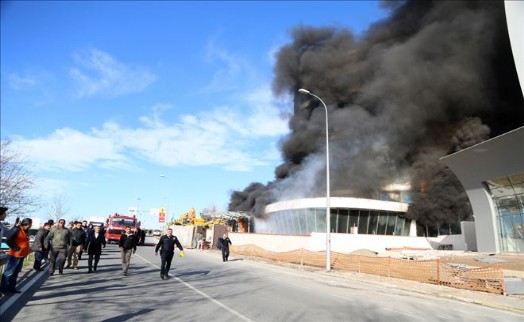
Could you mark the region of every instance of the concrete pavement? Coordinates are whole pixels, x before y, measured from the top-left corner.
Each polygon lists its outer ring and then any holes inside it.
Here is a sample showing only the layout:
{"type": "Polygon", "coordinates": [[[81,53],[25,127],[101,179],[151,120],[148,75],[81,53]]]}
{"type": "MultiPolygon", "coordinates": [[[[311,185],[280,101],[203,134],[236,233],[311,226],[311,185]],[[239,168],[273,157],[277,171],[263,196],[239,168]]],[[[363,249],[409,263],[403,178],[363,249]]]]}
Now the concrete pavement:
{"type": "MultiPolygon", "coordinates": [[[[340,278],[348,280],[352,280],[364,283],[372,283],[381,285],[410,291],[416,294],[423,294],[443,298],[456,300],[519,313],[524,315],[524,296],[520,295],[507,296],[467,290],[406,280],[385,277],[381,276],[334,270],[327,272],[323,269],[280,262],[276,262],[254,257],[241,255],[244,260],[248,259],[270,265],[278,265],[311,272],[329,278],[340,278]]],[[[217,251],[204,251],[213,256],[219,256],[217,251]]],[[[241,257],[232,253],[231,258],[241,257]]]]}
{"type": "MultiPolygon", "coordinates": [[[[37,273],[27,269],[21,273],[19,288],[22,292],[2,299],[0,306],[0,317],[3,322],[15,320],[18,313],[29,302],[33,305],[41,306],[50,310],[64,302],[77,301],[84,304],[89,303],[89,299],[84,299],[78,293],[77,288],[88,284],[97,289],[104,298],[110,298],[110,294],[118,292],[129,286],[121,284],[125,280],[136,285],[152,285],[157,282],[160,286],[160,279],[156,278],[157,269],[148,265],[140,265],[136,262],[131,264],[130,277],[121,277],[119,258],[114,252],[108,252],[102,257],[99,271],[94,274],[87,274],[86,269],[87,262],[84,257],[81,262],[81,267],[80,271],[66,270],[64,275],[57,275],[50,277],[44,272],[37,273]],[[154,271],[154,280],[143,281],[140,273],[154,271]],[[136,274],[132,272],[136,269],[136,274]]],[[[466,302],[513,312],[524,315],[524,296],[507,296],[478,292],[385,277],[340,271],[326,272],[322,269],[269,261],[255,257],[241,256],[232,254],[230,260],[239,259],[255,261],[259,265],[277,265],[308,272],[316,275],[320,278],[329,280],[329,283],[336,283],[337,279],[351,280],[363,283],[373,283],[392,288],[407,290],[413,293],[413,296],[424,295],[466,302]]],[[[211,250],[199,251],[188,249],[187,252],[195,252],[194,256],[209,256],[215,259],[220,257],[219,252],[211,250]]],[[[92,319],[102,318],[93,312],[92,319]]]]}

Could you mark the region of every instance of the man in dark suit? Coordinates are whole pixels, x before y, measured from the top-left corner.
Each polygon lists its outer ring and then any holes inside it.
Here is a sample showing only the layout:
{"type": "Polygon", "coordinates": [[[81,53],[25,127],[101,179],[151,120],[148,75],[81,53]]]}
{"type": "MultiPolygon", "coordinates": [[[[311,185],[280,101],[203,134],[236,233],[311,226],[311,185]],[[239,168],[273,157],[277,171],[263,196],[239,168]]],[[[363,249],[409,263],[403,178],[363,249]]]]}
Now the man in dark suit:
{"type": "Polygon", "coordinates": [[[84,247],[88,254],[88,273],[96,272],[98,263],[102,252],[102,248],[106,248],[106,243],[104,235],[101,232],[100,226],[95,226],[94,231],[90,233],[86,239],[84,247]],[[92,262],[94,258],[94,263],[92,262]]]}

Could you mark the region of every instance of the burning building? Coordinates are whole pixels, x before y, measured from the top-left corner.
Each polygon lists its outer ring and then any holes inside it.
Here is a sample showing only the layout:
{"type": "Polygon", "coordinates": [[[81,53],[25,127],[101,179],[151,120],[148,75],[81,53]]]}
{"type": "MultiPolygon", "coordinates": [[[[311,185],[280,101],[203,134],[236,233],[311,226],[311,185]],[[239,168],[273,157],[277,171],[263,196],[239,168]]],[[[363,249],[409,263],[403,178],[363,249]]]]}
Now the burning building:
{"type": "Polygon", "coordinates": [[[380,199],[387,185],[407,182],[411,187],[409,206],[403,214],[406,220],[415,219],[419,225],[418,234],[436,235],[441,227],[473,220],[473,212],[465,189],[452,171],[438,159],[524,125],[524,104],[509,39],[503,2],[479,1],[387,1],[391,16],[372,25],[363,35],[355,35],[349,30],[341,28],[317,28],[300,26],[292,30],[292,42],[278,50],[273,85],[275,95],[291,93],[294,97],[294,113],[289,122],[290,134],[281,141],[282,164],[275,169],[275,179],[267,184],[253,182],[245,190],[232,192],[229,207],[230,211],[251,211],[255,217],[264,218],[266,205],[287,200],[324,197],[326,192],[325,161],[325,116],[319,102],[297,93],[299,88],[306,88],[323,99],[328,109],[331,178],[331,189],[352,198],[380,199]]]}

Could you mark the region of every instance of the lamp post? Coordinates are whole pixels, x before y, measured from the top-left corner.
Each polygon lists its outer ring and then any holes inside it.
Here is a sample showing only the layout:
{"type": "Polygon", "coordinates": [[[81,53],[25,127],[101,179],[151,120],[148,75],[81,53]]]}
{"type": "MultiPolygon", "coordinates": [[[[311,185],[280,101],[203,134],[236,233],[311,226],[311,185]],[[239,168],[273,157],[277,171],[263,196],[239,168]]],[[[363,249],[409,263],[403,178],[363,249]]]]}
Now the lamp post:
{"type": "Polygon", "coordinates": [[[167,179],[166,175],[162,174],[160,176],[164,181],[164,191],[163,202],[163,207],[165,207],[165,222],[167,225],[168,220],[167,219],[169,211],[169,203],[167,200],[167,179]]]}
{"type": "Polygon", "coordinates": [[[328,121],[328,110],[326,105],[322,99],[308,90],[300,88],[299,93],[311,96],[319,100],[322,104],[325,110],[325,117],[326,139],[326,271],[331,271],[330,258],[331,239],[330,236],[330,174],[329,151],[329,144],[328,121]]]}

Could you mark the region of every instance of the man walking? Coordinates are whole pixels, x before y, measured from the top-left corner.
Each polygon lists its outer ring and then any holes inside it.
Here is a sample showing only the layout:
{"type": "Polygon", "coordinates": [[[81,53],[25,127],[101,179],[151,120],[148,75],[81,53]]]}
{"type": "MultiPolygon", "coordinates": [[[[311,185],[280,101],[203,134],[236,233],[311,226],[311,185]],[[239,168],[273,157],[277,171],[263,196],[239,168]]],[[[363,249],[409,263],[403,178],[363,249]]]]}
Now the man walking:
{"type": "Polygon", "coordinates": [[[130,263],[131,255],[132,253],[136,253],[137,235],[131,232],[131,227],[127,226],[124,233],[121,236],[119,240],[119,247],[121,251],[122,266],[123,276],[127,276],[130,263]]]}
{"type": "Polygon", "coordinates": [[[231,241],[229,238],[227,233],[224,233],[222,237],[218,239],[218,246],[222,253],[223,262],[227,262],[228,261],[229,253],[229,245],[233,243],[231,241]]]}
{"type": "Polygon", "coordinates": [[[161,262],[161,268],[160,275],[161,279],[168,278],[170,277],[168,273],[170,269],[172,260],[173,259],[175,246],[176,245],[180,251],[179,256],[183,257],[183,248],[176,236],[173,236],[171,228],[168,228],[166,234],[161,237],[155,249],[155,255],[157,255],[160,248],[161,262]]]}
{"type": "Polygon", "coordinates": [[[70,268],[72,263],[74,270],[78,270],[78,262],[80,258],[85,242],[86,238],[85,232],[82,228],[82,224],[79,220],[74,222],[74,227],[71,231],[71,244],[69,248],[67,259],[67,264],[66,268],[70,268]]]}
{"type": "Polygon", "coordinates": [[[41,266],[42,261],[44,257],[44,255],[47,250],[45,246],[45,238],[49,232],[52,223],[48,222],[44,223],[43,227],[39,228],[35,236],[35,239],[31,248],[34,251],[35,257],[33,269],[38,272],[42,271],[41,266]]]}
{"type": "Polygon", "coordinates": [[[71,241],[71,235],[69,230],[65,226],[65,220],[61,218],[58,222],[57,227],[51,228],[48,234],[45,239],[45,243],[46,247],[50,249],[50,260],[49,275],[53,277],[55,270],[56,266],[58,266],[59,274],[63,274],[63,267],[65,263],[68,247],[71,241]]]}
{"type": "Polygon", "coordinates": [[[96,226],[91,234],[90,233],[85,242],[85,246],[84,247],[88,254],[88,273],[96,272],[98,263],[102,252],[102,248],[106,248],[106,243],[104,235],[101,232],[101,228],[98,226],[96,226]],[[94,260],[94,266],[93,263],[93,258],[94,260]]]}
{"type": "Polygon", "coordinates": [[[29,243],[29,234],[28,232],[32,224],[32,219],[28,218],[24,218],[18,226],[12,228],[8,233],[6,242],[10,248],[7,255],[7,264],[0,283],[0,292],[2,295],[11,295],[16,293],[20,293],[20,291],[16,289],[16,284],[18,277],[18,275],[22,268],[24,259],[28,255],[30,250],[29,243]]]}

